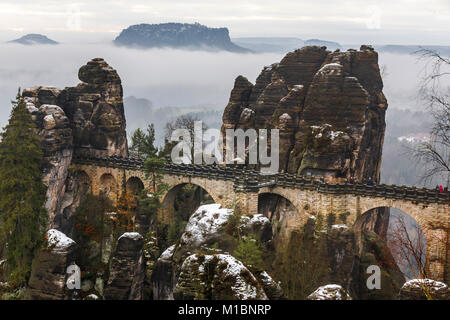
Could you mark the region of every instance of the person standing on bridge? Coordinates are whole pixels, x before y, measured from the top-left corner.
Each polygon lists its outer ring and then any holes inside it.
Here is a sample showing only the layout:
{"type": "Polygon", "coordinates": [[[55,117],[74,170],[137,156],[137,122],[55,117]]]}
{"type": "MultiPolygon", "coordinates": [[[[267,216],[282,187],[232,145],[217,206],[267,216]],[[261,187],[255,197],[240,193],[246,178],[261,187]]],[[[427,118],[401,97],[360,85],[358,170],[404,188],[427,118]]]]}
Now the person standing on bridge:
{"type": "Polygon", "coordinates": [[[373,186],[373,182],[372,177],[369,177],[367,184],[369,186],[373,186]]]}
{"type": "Polygon", "coordinates": [[[442,185],[440,185],[439,188],[439,193],[444,193],[444,189],[442,185]]]}

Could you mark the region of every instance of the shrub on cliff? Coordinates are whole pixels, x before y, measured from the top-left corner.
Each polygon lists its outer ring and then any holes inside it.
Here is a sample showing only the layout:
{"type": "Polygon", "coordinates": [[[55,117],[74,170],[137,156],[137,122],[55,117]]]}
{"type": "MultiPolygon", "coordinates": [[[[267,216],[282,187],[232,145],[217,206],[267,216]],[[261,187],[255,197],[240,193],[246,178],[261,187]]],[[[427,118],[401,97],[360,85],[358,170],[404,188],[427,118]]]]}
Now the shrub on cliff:
{"type": "Polygon", "coordinates": [[[9,281],[12,286],[18,286],[26,284],[30,274],[32,261],[37,251],[44,241],[44,233],[47,225],[48,217],[44,204],[46,199],[46,187],[42,181],[41,165],[43,160],[43,154],[40,147],[40,140],[34,130],[34,124],[31,117],[26,108],[26,103],[19,92],[13,106],[8,124],[1,133],[0,152],[0,245],[6,246],[5,254],[7,259],[7,265],[9,276],[9,281]]]}
{"type": "Polygon", "coordinates": [[[149,158],[150,157],[156,157],[158,150],[154,145],[155,139],[155,134],[154,125],[150,124],[147,128],[147,132],[145,132],[139,128],[133,133],[132,137],[132,141],[130,149],[138,154],[139,157],[149,158]]]}
{"type": "Polygon", "coordinates": [[[263,268],[262,254],[261,245],[259,241],[253,236],[247,236],[239,240],[236,250],[234,251],[234,255],[237,259],[241,261],[252,271],[261,271],[263,268]]]}

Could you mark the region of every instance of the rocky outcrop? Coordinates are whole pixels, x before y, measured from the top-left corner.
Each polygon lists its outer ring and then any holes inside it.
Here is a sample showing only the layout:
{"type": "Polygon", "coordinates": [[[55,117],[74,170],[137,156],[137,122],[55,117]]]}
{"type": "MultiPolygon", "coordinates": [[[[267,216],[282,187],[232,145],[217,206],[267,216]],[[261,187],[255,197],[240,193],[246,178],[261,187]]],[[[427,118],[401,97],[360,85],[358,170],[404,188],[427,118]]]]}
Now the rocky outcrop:
{"type": "Polygon", "coordinates": [[[309,300],[352,300],[351,296],[348,293],[348,292],[339,285],[333,284],[327,284],[329,285],[322,286],[320,287],[312,293],[306,298],[309,300]]]}
{"type": "Polygon", "coordinates": [[[320,175],[332,180],[334,179],[355,177],[361,182],[371,177],[378,182],[380,172],[381,156],[385,127],[385,112],[388,104],[382,92],[383,85],[378,64],[378,54],[369,46],[362,46],[359,51],[354,50],[329,52],[325,47],[309,46],[287,54],[280,62],[264,68],[253,86],[245,77],[237,77],[228,104],[224,110],[222,130],[239,128],[280,129],[280,171],[311,175],[320,175]]]}
{"type": "Polygon", "coordinates": [[[385,240],[373,231],[355,231],[356,236],[356,252],[354,266],[352,273],[351,289],[359,299],[365,299],[369,300],[380,299],[396,299],[397,294],[405,280],[405,277],[397,265],[393,256],[385,240]],[[379,266],[381,273],[381,289],[373,290],[369,290],[366,284],[368,267],[373,265],[379,266]]]}
{"type": "Polygon", "coordinates": [[[222,208],[219,204],[201,205],[190,218],[182,236],[176,246],[171,247],[164,252],[158,260],[152,272],[153,299],[279,299],[283,298],[283,292],[279,284],[272,279],[267,272],[262,270],[253,272],[240,261],[233,257],[233,253],[237,246],[237,240],[232,234],[237,233],[244,237],[251,234],[264,244],[269,243],[272,238],[271,227],[269,220],[261,215],[254,215],[250,217],[237,217],[232,209],[222,208]]]}
{"type": "Polygon", "coordinates": [[[425,300],[429,299],[438,300],[450,300],[450,291],[449,287],[445,284],[441,282],[429,279],[413,279],[404,283],[404,284],[400,290],[398,297],[401,300],[425,300]]]}
{"type": "Polygon", "coordinates": [[[230,255],[224,254],[205,255],[195,254],[186,258],[181,267],[181,271],[174,292],[174,298],[178,300],[267,300],[267,296],[255,276],[239,261],[230,255]]]}
{"type": "Polygon", "coordinates": [[[126,157],[128,153],[123,102],[123,93],[120,78],[115,70],[108,65],[103,59],[97,58],[90,61],[79,69],[79,78],[82,82],[75,87],[69,87],[62,89],[51,87],[35,87],[23,90],[23,95],[36,126],[36,130],[41,138],[41,147],[44,153],[44,162],[43,167],[44,181],[47,186],[47,200],[46,207],[50,216],[51,226],[70,234],[71,230],[70,220],[80,200],[80,195],[86,191],[82,185],[87,183],[82,178],[69,177],[69,168],[73,154],[84,154],[100,156],[119,156],[126,157]]]}
{"type": "Polygon", "coordinates": [[[175,248],[175,244],[164,251],[159,258],[153,269],[151,277],[151,281],[153,296],[153,300],[174,300],[173,291],[175,287],[177,282],[176,275],[176,265],[173,259],[173,255],[175,248]]]}
{"type": "Polygon", "coordinates": [[[142,249],[143,249],[144,239],[139,233],[133,232],[129,232],[123,234],[118,240],[117,246],[113,255],[110,270],[110,276],[104,292],[105,299],[110,300],[141,300],[143,293],[143,285],[145,274],[145,266],[142,249]]]}
{"type": "Polygon", "coordinates": [[[74,261],[75,255],[76,244],[72,239],[68,238],[65,234],[55,229],[52,229],[47,232],[48,246],[40,251],[34,261],[32,271],[27,290],[27,295],[29,299],[38,300],[56,300],[67,299],[70,295],[66,286],[67,267],[74,261]]]}

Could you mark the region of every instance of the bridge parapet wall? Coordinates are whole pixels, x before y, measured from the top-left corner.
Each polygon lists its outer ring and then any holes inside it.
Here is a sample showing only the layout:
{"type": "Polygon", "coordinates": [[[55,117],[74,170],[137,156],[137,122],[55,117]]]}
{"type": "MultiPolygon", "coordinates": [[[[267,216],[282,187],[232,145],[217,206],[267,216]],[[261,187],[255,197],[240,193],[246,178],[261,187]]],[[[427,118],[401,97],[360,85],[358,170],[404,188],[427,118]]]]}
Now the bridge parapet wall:
{"type": "MultiPolygon", "coordinates": [[[[202,177],[214,180],[219,180],[234,181],[236,191],[249,192],[254,191],[257,186],[263,183],[274,181],[276,186],[315,191],[321,193],[336,195],[344,195],[351,194],[366,197],[375,197],[380,198],[404,200],[413,202],[417,204],[439,203],[446,204],[450,203],[450,192],[439,193],[439,190],[413,187],[390,185],[383,184],[371,186],[364,184],[336,183],[326,183],[314,179],[287,173],[280,173],[273,175],[262,175],[258,171],[239,166],[201,165],[195,165],[177,164],[169,163],[164,168],[166,174],[196,177],[202,177]]],[[[114,157],[105,158],[93,157],[85,157],[83,158],[74,158],[73,163],[88,164],[103,167],[113,167],[140,171],[144,169],[144,164],[143,159],[114,157]]]]}

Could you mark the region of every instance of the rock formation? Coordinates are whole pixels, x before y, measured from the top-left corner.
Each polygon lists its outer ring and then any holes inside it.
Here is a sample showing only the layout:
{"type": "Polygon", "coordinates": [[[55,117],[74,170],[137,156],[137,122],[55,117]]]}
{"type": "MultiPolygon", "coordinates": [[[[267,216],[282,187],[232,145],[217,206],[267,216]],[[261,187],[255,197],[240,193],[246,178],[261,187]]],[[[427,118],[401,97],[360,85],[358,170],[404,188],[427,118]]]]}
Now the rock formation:
{"type": "Polygon", "coordinates": [[[385,127],[385,112],[388,104],[382,92],[383,85],[378,64],[378,54],[369,46],[362,46],[359,51],[354,50],[329,52],[326,47],[310,46],[289,53],[279,62],[263,68],[254,85],[242,76],[237,77],[227,106],[224,111],[222,131],[239,128],[272,129],[280,129],[280,171],[311,175],[321,175],[331,179],[356,177],[360,182],[371,177],[377,182],[380,174],[381,156],[385,127]]]}
{"type": "Polygon", "coordinates": [[[29,282],[29,286],[27,290],[27,295],[29,299],[58,300],[67,299],[69,295],[66,285],[66,272],[67,268],[75,259],[74,255],[76,247],[76,243],[61,232],[54,229],[47,231],[48,246],[39,252],[33,263],[32,271],[29,282]]]}
{"type": "Polygon", "coordinates": [[[70,234],[71,230],[68,226],[73,209],[78,205],[80,191],[88,191],[83,189],[83,179],[69,176],[68,169],[74,154],[83,154],[101,156],[128,156],[123,99],[123,93],[120,78],[115,70],[108,65],[103,59],[95,58],[80,68],[78,76],[82,82],[75,87],[69,87],[62,89],[50,87],[35,87],[23,90],[23,95],[36,126],[37,132],[41,138],[41,146],[44,153],[45,162],[43,166],[44,181],[48,188],[46,207],[49,213],[52,227],[56,227],[70,234]]]}
{"type": "Polygon", "coordinates": [[[181,271],[174,292],[174,298],[178,300],[266,300],[268,299],[261,285],[253,274],[239,261],[232,256],[227,254],[221,254],[207,255],[195,254],[186,258],[181,267],[181,271]]]}
{"type": "Polygon", "coordinates": [[[352,300],[351,296],[347,293],[348,292],[339,285],[333,284],[327,284],[329,285],[322,286],[309,295],[307,299],[310,300],[352,300]]]}
{"type": "Polygon", "coordinates": [[[144,241],[143,237],[139,233],[133,232],[129,232],[123,234],[118,240],[117,246],[112,259],[109,279],[104,292],[105,299],[114,300],[141,300],[143,293],[143,285],[145,273],[145,269],[142,249],[144,241]]]}
{"type": "MultiPolygon", "coordinates": [[[[167,249],[158,260],[153,270],[151,282],[153,289],[153,298],[158,300],[179,299],[269,299],[280,299],[284,297],[283,291],[277,282],[265,271],[252,272],[241,262],[232,255],[238,243],[227,228],[229,220],[234,214],[232,209],[221,208],[219,204],[201,205],[191,217],[178,244],[167,249]]],[[[235,227],[243,237],[253,234],[264,244],[270,242],[271,236],[270,224],[269,220],[261,215],[255,215],[251,217],[242,217],[235,227]]]]}
{"type": "Polygon", "coordinates": [[[446,300],[450,300],[450,291],[449,287],[445,284],[441,282],[429,279],[413,279],[406,282],[402,287],[399,293],[398,298],[400,300],[425,300],[429,299],[446,300]]]}

